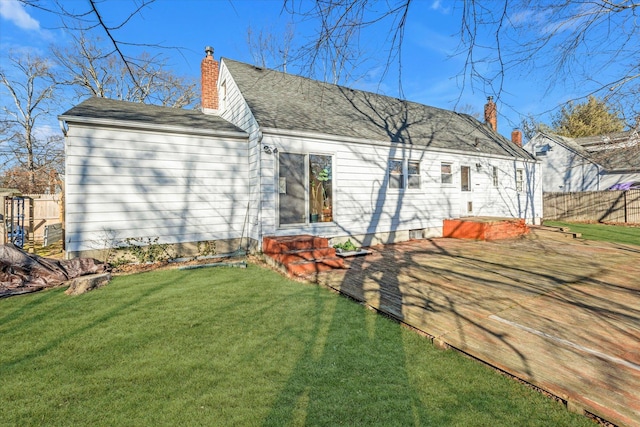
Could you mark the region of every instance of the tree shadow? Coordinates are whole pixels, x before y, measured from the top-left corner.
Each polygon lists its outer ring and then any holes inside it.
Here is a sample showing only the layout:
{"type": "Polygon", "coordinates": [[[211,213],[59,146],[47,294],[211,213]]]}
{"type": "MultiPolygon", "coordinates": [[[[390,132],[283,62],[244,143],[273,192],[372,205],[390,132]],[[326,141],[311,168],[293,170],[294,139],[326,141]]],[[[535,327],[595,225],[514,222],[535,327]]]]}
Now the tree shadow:
{"type": "MultiPolygon", "coordinates": [[[[29,352],[22,354],[20,358],[2,363],[0,368],[8,371],[22,365],[27,364],[37,358],[45,356],[49,352],[99,326],[138,305],[150,297],[173,283],[173,281],[162,281],[148,287],[146,291],[139,294],[136,298],[125,301],[107,312],[99,315],[94,320],[79,327],[73,328],[40,345],[38,345],[29,352]]],[[[59,294],[61,290],[51,289],[32,295],[28,305],[15,312],[8,318],[3,319],[3,324],[11,327],[13,333],[19,333],[21,329],[29,330],[35,324],[41,323],[59,308],[64,305],[75,304],[74,297],[56,301],[56,305],[46,310],[36,310],[37,316],[31,315],[31,308],[55,300],[55,296],[59,294]]]]}

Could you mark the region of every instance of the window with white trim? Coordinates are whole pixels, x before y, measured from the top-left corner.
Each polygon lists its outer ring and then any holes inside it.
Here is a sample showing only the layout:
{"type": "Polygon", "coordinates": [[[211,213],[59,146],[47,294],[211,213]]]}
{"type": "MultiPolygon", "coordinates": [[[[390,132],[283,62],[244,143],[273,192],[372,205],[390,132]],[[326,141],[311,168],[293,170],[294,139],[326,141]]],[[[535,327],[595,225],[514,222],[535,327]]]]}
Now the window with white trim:
{"type": "Polygon", "coordinates": [[[408,177],[407,181],[407,189],[420,189],[421,187],[420,164],[420,162],[414,161],[408,161],[407,173],[408,177]]]}
{"type": "Polygon", "coordinates": [[[442,164],[441,162],[441,183],[444,184],[453,184],[453,167],[451,163],[447,163],[443,162],[442,164]]]}
{"type": "Polygon", "coordinates": [[[391,189],[403,189],[404,187],[403,160],[389,160],[388,175],[389,173],[388,187],[391,189]]]}
{"type": "Polygon", "coordinates": [[[516,191],[519,192],[523,192],[524,190],[524,173],[523,169],[516,169],[516,191]]]}
{"type": "Polygon", "coordinates": [[[499,183],[498,168],[495,166],[493,166],[492,169],[492,181],[493,187],[498,187],[499,183]]]}
{"type": "Polygon", "coordinates": [[[414,161],[395,159],[388,162],[388,189],[401,190],[407,189],[412,190],[416,190],[421,188],[420,161],[414,161]]]}
{"type": "Polygon", "coordinates": [[[471,170],[469,166],[462,166],[461,169],[461,191],[462,191],[466,192],[471,191],[471,179],[470,181],[471,175],[471,170]]]}

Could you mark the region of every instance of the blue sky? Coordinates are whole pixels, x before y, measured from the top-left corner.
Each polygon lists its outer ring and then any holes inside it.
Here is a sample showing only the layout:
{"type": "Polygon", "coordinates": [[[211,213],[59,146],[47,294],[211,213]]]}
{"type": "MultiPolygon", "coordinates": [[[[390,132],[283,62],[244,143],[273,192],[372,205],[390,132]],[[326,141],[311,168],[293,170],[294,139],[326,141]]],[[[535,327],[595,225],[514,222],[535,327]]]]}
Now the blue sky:
{"type": "MultiPolygon", "coordinates": [[[[215,49],[215,56],[253,63],[246,37],[248,27],[275,33],[282,31],[291,16],[281,12],[282,0],[157,0],[115,33],[120,40],[134,43],[155,44],[181,48],[162,50],[176,74],[198,78],[200,62],[204,55],[204,45],[212,45],[215,49]]],[[[403,49],[402,80],[404,98],[436,107],[461,110],[468,113],[481,113],[487,96],[494,94],[490,88],[462,88],[460,72],[464,64],[464,56],[452,57],[458,46],[461,11],[453,7],[454,3],[443,0],[425,0],[412,3],[407,24],[403,49]]],[[[572,90],[556,85],[553,91],[546,93],[548,78],[524,67],[511,70],[498,99],[499,114],[498,131],[508,137],[523,115],[532,114],[540,120],[548,123],[550,119],[548,112],[563,102],[576,96],[572,90]]],[[[69,40],[69,34],[59,28],[59,17],[37,9],[23,7],[15,0],[0,0],[0,62],[6,63],[6,51],[27,50],[46,56],[50,43],[62,44],[69,40]]],[[[353,87],[381,92],[393,96],[398,96],[398,77],[395,67],[381,80],[387,55],[381,42],[387,28],[379,27],[362,36],[362,45],[367,51],[367,60],[362,69],[362,78],[348,84],[353,87]]],[[[133,2],[128,0],[108,0],[101,4],[108,22],[117,22],[131,10],[133,2]]],[[[295,42],[302,43],[309,35],[309,24],[297,22],[295,42]]],[[[64,5],[86,7],[84,0],[65,0],[64,5]]],[[[41,0],[45,6],[49,0],[41,0]]]]}

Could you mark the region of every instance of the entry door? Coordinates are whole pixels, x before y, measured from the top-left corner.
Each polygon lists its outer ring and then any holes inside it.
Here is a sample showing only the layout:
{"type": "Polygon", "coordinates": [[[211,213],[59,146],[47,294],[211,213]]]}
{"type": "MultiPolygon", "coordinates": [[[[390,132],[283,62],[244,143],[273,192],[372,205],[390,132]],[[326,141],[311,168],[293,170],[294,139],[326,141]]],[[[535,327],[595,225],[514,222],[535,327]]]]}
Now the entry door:
{"type": "Polygon", "coordinates": [[[289,153],[279,153],[279,180],[278,184],[279,200],[279,225],[301,224],[306,222],[306,211],[305,160],[305,155],[289,153]]]}
{"type": "Polygon", "coordinates": [[[469,216],[473,215],[472,185],[471,178],[471,170],[470,166],[461,166],[461,216],[469,216]]]}

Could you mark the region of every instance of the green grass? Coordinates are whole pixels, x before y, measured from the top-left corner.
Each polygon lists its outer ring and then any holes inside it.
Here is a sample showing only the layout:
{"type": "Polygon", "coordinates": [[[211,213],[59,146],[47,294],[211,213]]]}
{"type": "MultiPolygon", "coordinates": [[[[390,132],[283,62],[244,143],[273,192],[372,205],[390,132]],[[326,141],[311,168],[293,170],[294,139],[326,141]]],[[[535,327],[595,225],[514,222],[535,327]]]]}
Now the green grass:
{"type": "Polygon", "coordinates": [[[559,227],[569,227],[571,232],[582,233],[582,238],[592,240],[606,241],[616,243],[640,245],[640,227],[634,227],[619,225],[598,224],[550,221],[544,221],[544,225],[559,227]]]}
{"type": "Polygon", "coordinates": [[[568,412],[563,406],[457,353],[435,349],[428,340],[355,303],[319,287],[291,281],[251,264],[248,269],[217,268],[183,271],[159,271],[115,278],[108,286],[77,297],[65,296],[62,288],[0,300],[0,425],[85,425],[106,426],[133,425],[280,426],[286,425],[475,426],[592,426],[587,418],[568,412]]]}

